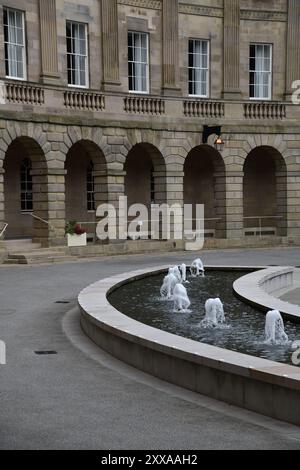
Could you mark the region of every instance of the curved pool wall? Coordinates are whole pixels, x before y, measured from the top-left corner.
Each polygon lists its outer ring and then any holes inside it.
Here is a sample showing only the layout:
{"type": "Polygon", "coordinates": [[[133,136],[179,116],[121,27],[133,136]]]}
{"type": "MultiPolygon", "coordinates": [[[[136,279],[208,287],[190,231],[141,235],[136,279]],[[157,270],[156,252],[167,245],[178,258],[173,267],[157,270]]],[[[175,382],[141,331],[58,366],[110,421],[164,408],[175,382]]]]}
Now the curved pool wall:
{"type": "Polygon", "coordinates": [[[253,272],[242,277],[235,281],[233,285],[233,289],[238,298],[251,305],[258,308],[263,311],[276,310],[280,311],[284,317],[295,322],[300,323],[300,307],[281,300],[271,295],[272,293],[274,294],[284,288],[292,287],[295,269],[291,267],[271,267],[266,269],[253,272]]]}
{"type": "Polygon", "coordinates": [[[132,281],[165,272],[168,267],[160,267],[156,269],[130,272],[99,281],[83,290],[78,299],[81,312],[81,324],[84,331],[98,346],[124,362],[156,377],[195,392],[277,419],[300,425],[300,368],[286,365],[207,345],[162,331],[140,323],[119,312],[109,303],[107,296],[119,287],[132,281]]]}

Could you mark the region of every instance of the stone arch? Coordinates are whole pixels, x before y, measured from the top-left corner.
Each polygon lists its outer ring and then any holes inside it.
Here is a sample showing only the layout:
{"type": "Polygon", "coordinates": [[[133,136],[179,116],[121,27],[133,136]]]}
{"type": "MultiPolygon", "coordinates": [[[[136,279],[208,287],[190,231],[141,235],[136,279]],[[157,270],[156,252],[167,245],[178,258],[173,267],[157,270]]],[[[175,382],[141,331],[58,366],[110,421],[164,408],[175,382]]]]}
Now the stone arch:
{"type": "Polygon", "coordinates": [[[2,167],[5,157],[5,155],[9,147],[16,139],[21,139],[24,143],[27,137],[28,141],[33,140],[39,146],[44,155],[46,162],[48,159],[48,154],[51,149],[50,145],[47,141],[47,136],[40,124],[28,123],[21,123],[13,121],[7,121],[6,128],[0,131],[0,168],[2,167]]]}
{"type": "Polygon", "coordinates": [[[272,235],[274,231],[278,236],[286,236],[287,232],[287,169],[286,162],[283,155],[276,148],[266,145],[262,145],[252,149],[247,156],[244,163],[244,185],[243,192],[244,214],[244,226],[246,234],[253,235],[272,235]]]}
{"type": "Polygon", "coordinates": [[[66,176],[66,220],[69,221],[73,220],[82,223],[90,234],[94,236],[96,228],[96,210],[99,205],[107,202],[108,195],[107,164],[103,151],[95,142],[84,139],[76,141],[70,148],[66,156],[65,164],[66,176]]]}
{"type": "MultiPolygon", "coordinates": [[[[210,145],[201,145],[193,148],[186,157],[184,167],[184,203],[193,205],[200,204],[204,204],[205,208],[205,226],[206,236],[210,237],[225,238],[226,234],[226,193],[225,164],[222,155],[210,145]]],[[[197,216],[194,206],[193,217],[197,216]]],[[[193,229],[196,229],[195,221],[193,229]]]]}
{"type": "MultiPolygon", "coordinates": [[[[166,165],[163,156],[156,146],[150,143],[143,142],[134,145],[128,153],[124,166],[125,174],[125,194],[128,199],[128,206],[135,204],[142,204],[147,207],[149,212],[152,204],[162,204],[166,202],[166,165]]],[[[148,226],[148,231],[151,229],[148,226]]]]}
{"type": "Polygon", "coordinates": [[[282,134],[257,134],[253,135],[249,134],[250,135],[243,135],[242,156],[246,159],[250,152],[255,149],[259,147],[267,147],[275,149],[278,153],[282,155],[283,158],[287,157],[289,152],[286,141],[284,139],[282,134]]]}
{"type": "Polygon", "coordinates": [[[44,246],[48,246],[49,231],[50,229],[46,222],[49,222],[48,203],[48,171],[46,158],[42,148],[37,141],[30,137],[26,136],[17,137],[8,145],[3,162],[4,176],[4,221],[9,224],[6,233],[7,238],[31,238],[35,242],[40,243],[44,246]],[[26,184],[21,178],[21,165],[25,158],[30,162],[31,170],[28,176],[28,180],[26,184]],[[27,203],[22,205],[26,198],[27,203]],[[29,203],[32,198],[32,204],[29,203]]]}

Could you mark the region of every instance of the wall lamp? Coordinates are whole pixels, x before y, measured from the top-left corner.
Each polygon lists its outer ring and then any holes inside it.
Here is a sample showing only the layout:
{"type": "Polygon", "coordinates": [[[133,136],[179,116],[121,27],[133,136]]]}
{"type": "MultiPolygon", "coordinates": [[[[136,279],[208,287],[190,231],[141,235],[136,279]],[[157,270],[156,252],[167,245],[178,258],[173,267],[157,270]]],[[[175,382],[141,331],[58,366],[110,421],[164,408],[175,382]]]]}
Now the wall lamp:
{"type": "Polygon", "coordinates": [[[208,142],[208,138],[212,135],[216,135],[218,136],[214,144],[215,149],[220,152],[224,151],[225,143],[221,137],[222,131],[222,127],[220,126],[209,126],[205,125],[203,128],[203,144],[207,144],[208,142]]]}

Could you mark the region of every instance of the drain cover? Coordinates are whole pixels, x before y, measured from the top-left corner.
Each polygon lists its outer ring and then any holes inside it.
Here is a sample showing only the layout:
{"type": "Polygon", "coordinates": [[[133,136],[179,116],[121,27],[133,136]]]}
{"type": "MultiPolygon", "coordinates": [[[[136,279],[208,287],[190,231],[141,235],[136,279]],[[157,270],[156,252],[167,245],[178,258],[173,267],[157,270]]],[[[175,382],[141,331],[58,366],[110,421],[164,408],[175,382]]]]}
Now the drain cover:
{"type": "Polygon", "coordinates": [[[35,351],[35,354],[38,355],[54,355],[58,354],[57,351],[35,351]]]}

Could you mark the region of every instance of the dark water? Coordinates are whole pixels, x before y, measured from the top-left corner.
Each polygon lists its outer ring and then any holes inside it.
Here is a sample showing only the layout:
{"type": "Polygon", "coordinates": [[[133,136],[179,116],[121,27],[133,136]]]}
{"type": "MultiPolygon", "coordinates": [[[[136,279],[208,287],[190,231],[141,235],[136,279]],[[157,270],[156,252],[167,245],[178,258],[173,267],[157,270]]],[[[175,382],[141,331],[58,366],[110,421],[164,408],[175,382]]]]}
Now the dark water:
{"type": "Polygon", "coordinates": [[[279,362],[292,364],[291,358],[292,354],[291,343],[296,340],[300,340],[300,325],[286,321],[285,324],[290,343],[286,345],[264,345],[265,314],[245,304],[234,296],[232,288],[233,282],[247,273],[243,272],[209,271],[204,278],[189,279],[191,283],[186,285],[191,302],[190,313],[175,313],[173,309],[173,302],[160,299],[160,289],[164,275],[154,276],[130,283],[118,289],[109,296],[110,303],[121,312],[140,322],[159,329],[200,342],[243,353],[279,362]],[[204,306],[207,299],[220,297],[223,303],[227,321],[226,325],[219,328],[209,329],[201,327],[200,323],[205,314],[204,306]]]}

